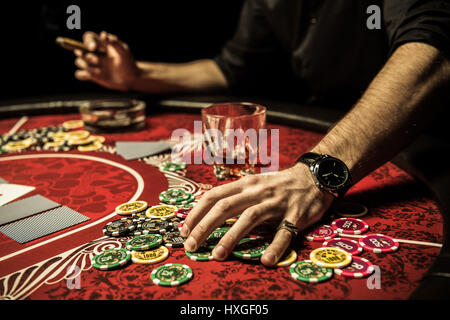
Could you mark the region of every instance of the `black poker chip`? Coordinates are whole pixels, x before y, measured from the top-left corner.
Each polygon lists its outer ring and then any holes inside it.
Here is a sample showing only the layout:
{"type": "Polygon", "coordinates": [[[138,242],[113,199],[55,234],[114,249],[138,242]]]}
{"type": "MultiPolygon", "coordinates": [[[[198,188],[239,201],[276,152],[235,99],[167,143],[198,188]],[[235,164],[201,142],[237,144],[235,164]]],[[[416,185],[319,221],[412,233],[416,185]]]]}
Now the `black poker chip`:
{"type": "Polygon", "coordinates": [[[179,232],[180,231],[170,231],[172,232],[168,232],[163,235],[163,240],[166,247],[176,248],[180,248],[184,246],[184,242],[186,239],[186,238],[181,236],[179,232]]]}
{"type": "Polygon", "coordinates": [[[145,210],[135,213],[132,214],[132,217],[135,222],[140,223],[143,221],[148,220],[147,216],[146,215],[146,210],[145,210]]]}
{"type": "Polygon", "coordinates": [[[108,236],[115,237],[119,237],[126,236],[132,231],[136,229],[136,225],[133,220],[134,219],[128,218],[122,218],[109,222],[103,229],[103,233],[108,236]]]}
{"type": "Polygon", "coordinates": [[[143,234],[156,233],[163,234],[171,230],[172,226],[172,223],[167,220],[159,219],[147,219],[139,224],[138,227],[142,232],[143,234]]]}

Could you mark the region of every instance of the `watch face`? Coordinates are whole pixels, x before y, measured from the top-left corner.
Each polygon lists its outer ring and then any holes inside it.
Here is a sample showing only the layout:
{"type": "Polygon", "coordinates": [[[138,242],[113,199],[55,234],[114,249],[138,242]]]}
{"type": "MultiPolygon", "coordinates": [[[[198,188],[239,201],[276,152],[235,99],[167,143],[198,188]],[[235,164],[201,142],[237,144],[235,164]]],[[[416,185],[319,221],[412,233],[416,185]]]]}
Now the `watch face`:
{"type": "Polygon", "coordinates": [[[344,185],[348,181],[349,177],[349,173],[347,168],[345,164],[341,161],[337,159],[333,158],[322,159],[318,165],[317,172],[316,176],[320,183],[327,188],[336,189],[344,185]]]}

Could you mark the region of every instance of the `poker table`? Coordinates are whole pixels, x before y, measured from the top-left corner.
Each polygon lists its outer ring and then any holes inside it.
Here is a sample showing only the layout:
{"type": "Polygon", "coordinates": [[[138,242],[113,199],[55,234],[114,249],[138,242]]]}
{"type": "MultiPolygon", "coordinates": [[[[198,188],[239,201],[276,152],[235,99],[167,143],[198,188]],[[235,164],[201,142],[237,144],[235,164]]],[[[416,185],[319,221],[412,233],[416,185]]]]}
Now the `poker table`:
{"type": "MultiPolygon", "coordinates": [[[[252,300],[288,300],[379,299],[439,298],[449,290],[449,257],[447,249],[448,173],[437,173],[435,168],[423,164],[427,157],[420,152],[441,152],[444,146],[434,141],[418,139],[416,144],[370,174],[351,189],[344,199],[366,205],[370,211],[363,218],[370,226],[369,233],[380,233],[396,238],[401,246],[396,252],[377,254],[365,251],[360,255],[380,267],[380,287],[369,286],[366,279],[352,279],[334,275],[332,279],[319,284],[310,284],[294,280],[290,275],[288,267],[268,268],[257,262],[248,262],[231,258],[223,262],[213,261],[204,262],[188,260],[183,249],[171,248],[169,259],[153,265],[129,264],[117,270],[100,271],[90,266],[93,255],[106,249],[123,247],[127,238],[106,237],[101,230],[106,223],[118,218],[113,209],[121,203],[141,199],[154,206],[159,203],[158,194],[169,188],[181,188],[195,194],[197,199],[218,183],[209,165],[188,165],[184,171],[175,173],[159,171],[158,165],[169,159],[169,153],[164,153],[129,162],[116,154],[115,141],[155,141],[169,139],[172,131],[178,128],[193,130],[193,121],[201,119],[200,109],[217,101],[243,101],[243,97],[156,97],[138,96],[147,102],[147,127],[141,131],[109,134],[102,134],[106,139],[105,146],[97,152],[77,152],[28,151],[0,155],[0,177],[11,183],[36,186],[35,190],[27,195],[39,194],[86,215],[91,220],[22,245],[0,233],[0,299],[61,300],[252,300]],[[180,263],[190,265],[194,274],[192,281],[176,287],[161,287],[152,283],[150,276],[153,269],[165,263],[180,263]],[[68,284],[77,275],[80,287],[72,290],[68,284]]],[[[320,140],[328,128],[342,116],[342,112],[281,102],[252,99],[268,107],[267,129],[280,129],[280,169],[291,166],[299,156],[320,140]]],[[[93,98],[82,96],[36,98],[12,103],[4,101],[0,103],[0,134],[7,133],[20,122],[20,130],[60,125],[63,121],[80,119],[77,108],[79,101],[93,98]]],[[[303,240],[296,248],[299,260],[307,260],[311,251],[322,243],[303,240]]]]}

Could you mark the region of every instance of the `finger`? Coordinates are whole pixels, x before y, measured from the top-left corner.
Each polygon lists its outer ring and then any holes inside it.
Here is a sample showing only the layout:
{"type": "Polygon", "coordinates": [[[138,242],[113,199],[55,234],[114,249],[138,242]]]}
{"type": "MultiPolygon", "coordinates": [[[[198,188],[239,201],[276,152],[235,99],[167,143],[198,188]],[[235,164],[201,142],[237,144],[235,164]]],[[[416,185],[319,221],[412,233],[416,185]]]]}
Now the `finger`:
{"type": "Polygon", "coordinates": [[[101,69],[96,67],[91,66],[83,59],[79,57],[75,59],[75,65],[81,69],[88,71],[91,75],[98,76],[101,74],[101,69]]]}
{"type": "Polygon", "coordinates": [[[100,64],[100,59],[96,54],[90,53],[88,53],[84,55],[84,59],[88,64],[92,66],[96,66],[100,64]]]}
{"type": "Polygon", "coordinates": [[[262,263],[267,266],[274,266],[282,256],[291,243],[292,237],[292,233],[284,229],[279,229],[276,233],[274,238],[272,242],[266,250],[261,258],[262,263]]]}
{"type": "Polygon", "coordinates": [[[74,53],[75,55],[79,57],[81,57],[85,54],[84,53],[82,50],[76,49],[75,48],[74,53]]]}
{"type": "Polygon", "coordinates": [[[205,193],[197,204],[191,211],[186,219],[183,227],[180,232],[183,237],[187,237],[192,229],[210,210],[220,199],[231,196],[238,193],[242,192],[241,185],[234,182],[228,184],[219,186],[212,189],[205,193]]]}
{"type": "Polygon", "coordinates": [[[260,202],[258,195],[261,193],[256,188],[243,193],[239,193],[229,197],[219,200],[204,217],[199,223],[195,225],[191,224],[192,231],[185,243],[185,249],[188,251],[195,251],[206,239],[211,233],[214,230],[218,227],[227,219],[242,213],[243,210],[260,202]]]}
{"type": "Polygon", "coordinates": [[[270,212],[273,212],[278,204],[276,201],[267,201],[248,208],[243,212],[238,220],[222,238],[216,246],[212,253],[215,260],[224,260],[229,255],[240,240],[250,233],[252,229],[266,219],[270,212]]]}
{"type": "Polygon", "coordinates": [[[87,81],[92,80],[91,74],[88,71],[84,70],[77,70],[75,73],[75,78],[81,81],[87,81]]]}
{"type": "Polygon", "coordinates": [[[95,33],[90,31],[83,33],[83,41],[86,45],[90,51],[95,51],[99,46],[98,42],[99,38],[99,36],[95,33]]]}

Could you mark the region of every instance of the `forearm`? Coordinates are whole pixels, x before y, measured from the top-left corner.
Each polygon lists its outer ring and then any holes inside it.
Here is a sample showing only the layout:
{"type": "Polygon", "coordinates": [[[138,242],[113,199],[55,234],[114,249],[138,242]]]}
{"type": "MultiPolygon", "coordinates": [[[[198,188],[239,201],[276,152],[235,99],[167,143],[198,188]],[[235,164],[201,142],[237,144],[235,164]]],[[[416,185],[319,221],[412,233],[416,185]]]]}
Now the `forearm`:
{"type": "Polygon", "coordinates": [[[312,151],[332,155],[344,161],[350,169],[355,182],[361,179],[366,175],[393,157],[406,146],[411,143],[429,122],[436,110],[448,100],[449,94],[450,64],[448,60],[439,53],[437,49],[421,43],[410,43],[399,47],[370,85],[360,100],[348,114],[334,126],[312,151]]]}
{"type": "Polygon", "coordinates": [[[151,93],[172,93],[216,91],[222,91],[228,87],[227,81],[218,67],[213,60],[206,59],[185,63],[164,63],[142,62],[136,62],[139,69],[139,75],[132,85],[132,90],[151,93]]]}

